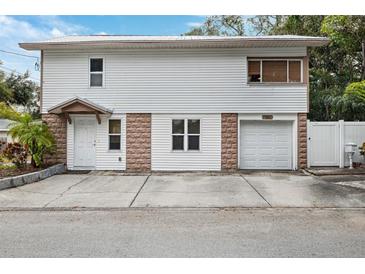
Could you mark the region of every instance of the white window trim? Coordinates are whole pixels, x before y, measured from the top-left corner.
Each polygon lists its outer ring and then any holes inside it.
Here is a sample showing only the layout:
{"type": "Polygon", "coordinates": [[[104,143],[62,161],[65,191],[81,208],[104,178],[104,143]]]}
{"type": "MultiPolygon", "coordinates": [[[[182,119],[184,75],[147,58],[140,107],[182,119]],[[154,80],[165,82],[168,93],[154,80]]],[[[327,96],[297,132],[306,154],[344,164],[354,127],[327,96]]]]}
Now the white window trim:
{"type": "Polygon", "coordinates": [[[174,118],[170,120],[171,130],[171,151],[179,153],[180,152],[200,152],[201,150],[201,123],[202,119],[200,118],[174,118]],[[189,134],[188,131],[188,120],[199,120],[199,134],[189,134]],[[183,134],[179,133],[173,133],[172,122],[174,120],[184,120],[184,132],[183,134]],[[197,150],[188,149],[188,137],[190,136],[199,136],[199,149],[197,150]],[[173,136],[184,136],[183,141],[183,149],[181,150],[173,149],[173,136]]]}
{"type": "Polygon", "coordinates": [[[113,152],[118,152],[122,151],[122,120],[121,118],[109,118],[108,121],[107,131],[108,137],[108,151],[113,152]],[[119,120],[120,122],[120,129],[121,131],[118,133],[111,133],[109,132],[110,126],[110,120],[119,120]],[[120,149],[111,149],[110,146],[110,136],[119,136],[120,138],[120,149]]]}
{"type": "Polygon", "coordinates": [[[293,58],[275,58],[261,59],[257,58],[251,59],[247,59],[247,80],[248,84],[254,84],[252,85],[259,84],[303,84],[304,77],[303,74],[304,73],[303,66],[303,59],[293,58]],[[262,71],[263,73],[263,61],[286,61],[287,63],[287,81],[285,82],[263,82],[262,71]],[[289,82],[289,62],[291,61],[300,61],[300,70],[301,68],[300,77],[300,82],[289,82]],[[248,66],[250,61],[255,61],[260,62],[260,82],[250,82],[249,79],[249,73],[248,66]]]}
{"type": "Polygon", "coordinates": [[[88,61],[88,68],[89,80],[88,87],[92,89],[96,88],[97,89],[104,88],[105,86],[105,58],[102,56],[89,56],[88,61]],[[91,72],[91,59],[102,59],[103,65],[103,71],[101,72],[91,72]],[[93,74],[101,74],[102,76],[102,86],[91,86],[91,75],[93,74]]]}
{"type": "Polygon", "coordinates": [[[201,132],[201,119],[186,119],[186,123],[185,121],[186,127],[186,147],[187,151],[200,151],[201,145],[201,136],[200,138],[201,132]],[[188,134],[188,121],[190,120],[199,120],[199,134],[193,133],[188,134]],[[199,149],[189,149],[189,136],[199,136],[199,149]]]}

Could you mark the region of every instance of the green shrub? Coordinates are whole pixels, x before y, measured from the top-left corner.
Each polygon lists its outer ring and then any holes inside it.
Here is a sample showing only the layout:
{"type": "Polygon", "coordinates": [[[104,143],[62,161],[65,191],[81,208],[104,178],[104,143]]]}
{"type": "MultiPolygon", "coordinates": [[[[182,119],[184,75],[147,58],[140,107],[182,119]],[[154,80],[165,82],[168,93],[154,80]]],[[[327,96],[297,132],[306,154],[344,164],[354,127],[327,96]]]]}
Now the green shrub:
{"type": "Polygon", "coordinates": [[[54,138],[47,125],[40,120],[33,120],[30,114],[23,114],[18,120],[10,125],[9,133],[13,138],[17,140],[26,147],[31,157],[31,163],[33,167],[41,167],[44,162],[44,155],[47,153],[52,153],[54,149],[54,145],[55,143],[54,138]]]}
{"type": "Polygon", "coordinates": [[[365,80],[364,80],[360,82],[355,82],[350,84],[346,87],[345,94],[346,96],[354,98],[362,102],[365,102],[365,80]]]}
{"type": "Polygon", "coordinates": [[[54,149],[55,140],[47,125],[40,120],[35,120],[30,114],[26,113],[20,113],[3,103],[0,103],[0,118],[8,119],[14,121],[10,125],[9,133],[15,141],[16,140],[26,148],[31,157],[31,163],[33,167],[41,167],[44,163],[44,155],[47,153],[52,153],[54,149]]]}

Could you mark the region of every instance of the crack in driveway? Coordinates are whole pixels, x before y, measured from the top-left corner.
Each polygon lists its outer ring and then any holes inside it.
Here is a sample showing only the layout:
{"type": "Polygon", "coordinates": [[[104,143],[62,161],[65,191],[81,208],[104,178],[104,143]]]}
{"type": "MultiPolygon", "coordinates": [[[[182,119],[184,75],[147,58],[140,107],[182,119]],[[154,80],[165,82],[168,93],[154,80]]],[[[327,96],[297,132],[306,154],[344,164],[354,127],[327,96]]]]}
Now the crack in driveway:
{"type": "Polygon", "coordinates": [[[62,193],[58,194],[58,197],[47,203],[43,206],[44,208],[51,204],[52,203],[56,201],[62,197],[63,197],[64,194],[69,191],[74,187],[82,183],[91,177],[89,176],[87,176],[87,177],[76,183],[70,186],[64,191],[62,193]]]}

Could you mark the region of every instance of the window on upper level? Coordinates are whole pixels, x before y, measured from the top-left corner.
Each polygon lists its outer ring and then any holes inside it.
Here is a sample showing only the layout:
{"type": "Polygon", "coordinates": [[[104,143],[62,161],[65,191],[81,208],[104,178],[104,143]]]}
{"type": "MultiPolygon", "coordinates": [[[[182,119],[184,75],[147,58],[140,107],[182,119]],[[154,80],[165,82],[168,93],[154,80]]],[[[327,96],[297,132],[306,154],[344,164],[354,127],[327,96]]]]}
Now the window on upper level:
{"type": "Polygon", "coordinates": [[[90,87],[101,87],[103,86],[104,68],[104,62],[103,58],[90,58],[90,87]]]}
{"type": "Polygon", "coordinates": [[[303,79],[302,72],[303,74],[302,64],[302,60],[290,59],[252,59],[248,61],[248,82],[251,83],[302,83],[303,79]]]}

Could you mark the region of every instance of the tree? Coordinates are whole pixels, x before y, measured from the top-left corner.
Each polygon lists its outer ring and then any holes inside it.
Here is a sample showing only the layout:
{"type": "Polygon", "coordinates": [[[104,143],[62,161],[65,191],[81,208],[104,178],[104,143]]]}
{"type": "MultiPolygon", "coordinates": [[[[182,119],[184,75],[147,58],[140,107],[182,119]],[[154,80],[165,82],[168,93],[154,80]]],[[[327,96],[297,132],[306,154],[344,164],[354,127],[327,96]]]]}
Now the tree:
{"type": "Polygon", "coordinates": [[[337,44],[345,49],[349,54],[354,55],[358,55],[360,60],[356,60],[355,66],[359,66],[361,71],[361,80],[365,80],[365,16],[326,16],[323,21],[321,30],[331,38],[331,42],[337,44]]]}
{"type": "Polygon", "coordinates": [[[36,120],[28,113],[19,113],[4,103],[0,103],[0,118],[8,119],[14,121],[10,125],[9,134],[26,148],[29,153],[31,157],[31,164],[35,167],[39,167],[43,165],[44,161],[44,156],[45,154],[53,151],[54,146],[55,142],[54,138],[47,125],[40,120],[36,120]]]}
{"type": "Polygon", "coordinates": [[[183,35],[201,35],[214,36],[214,35],[218,36],[220,35],[225,36],[240,35],[244,35],[245,31],[244,30],[244,24],[245,26],[244,20],[242,16],[237,16],[231,15],[227,16],[224,15],[220,16],[208,16],[202,26],[192,28],[192,29],[183,35]]]}
{"type": "Polygon", "coordinates": [[[38,85],[33,81],[29,79],[29,73],[27,72],[23,74],[18,74],[12,73],[6,78],[5,82],[8,88],[12,90],[12,95],[9,101],[10,104],[24,107],[26,111],[33,113],[39,112],[38,99],[38,85]]]}
{"type": "Polygon", "coordinates": [[[349,83],[358,81],[362,79],[364,68],[360,65],[365,61],[361,54],[361,42],[364,38],[365,26],[365,16],[295,16],[255,16],[249,20],[253,25],[255,30],[260,31],[266,34],[283,35],[289,35],[327,36],[332,40],[328,46],[315,48],[309,48],[310,84],[310,107],[309,118],[312,120],[335,120],[339,119],[356,120],[364,120],[365,107],[363,103],[358,101],[354,101],[354,97],[344,96],[345,89],[349,83]]]}
{"type": "Polygon", "coordinates": [[[247,21],[250,25],[252,29],[256,34],[257,35],[268,35],[274,29],[278,29],[286,18],[286,16],[278,15],[268,15],[264,16],[254,16],[247,19],[247,21]]]}
{"type": "MultiPolygon", "coordinates": [[[[0,70],[0,102],[9,102],[12,96],[12,92],[10,88],[7,85],[4,72],[0,70]]],[[[1,62],[0,60],[0,64],[2,64],[1,62]]]]}
{"type": "Polygon", "coordinates": [[[4,72],[0,70],[0,102],[4,102],[8,105],[16,106],[17,107],[21,107],[27,112],[31,113],[33,116],[38,117],[39,115],[39,87],[34,81],[30,80],[29,72],[22,74],[11,73],[10,75],[6,76],[4,72]]]}

